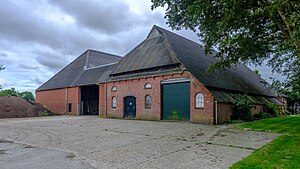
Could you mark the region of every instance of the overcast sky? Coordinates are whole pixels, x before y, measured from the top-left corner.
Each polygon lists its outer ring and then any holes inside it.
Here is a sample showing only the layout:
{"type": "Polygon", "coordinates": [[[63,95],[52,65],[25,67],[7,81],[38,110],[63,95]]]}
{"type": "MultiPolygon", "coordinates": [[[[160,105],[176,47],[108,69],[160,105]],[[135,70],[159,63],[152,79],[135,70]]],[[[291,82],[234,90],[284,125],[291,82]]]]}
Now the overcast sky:
{"type": "MultiPolygon", "coordinates": [[[[18,90],[22,91],[26,90],[33,91],[69,63],[81,54],[88,49],[93,49],[123,56],[144,39],[147,35],[154,24],[162,27],[166,29],[171,30],[165,23],[164,14],[164,9],[161,8],[151,11],[151,0],[49,0],[0,0],[0,64],[4,65],[6,69],[0,72],[0,83],[5,88],[9,88],[14,87],[18,90]]],[[[194,41],[199,42],[197,36],[191,31],[184,30],[175,32],[194,41]]],[[[267,79],[271,76],[279,78],[278,76],[272,75],[270,70],[264,66],[259,68],[263,78],[267,79]]]]}

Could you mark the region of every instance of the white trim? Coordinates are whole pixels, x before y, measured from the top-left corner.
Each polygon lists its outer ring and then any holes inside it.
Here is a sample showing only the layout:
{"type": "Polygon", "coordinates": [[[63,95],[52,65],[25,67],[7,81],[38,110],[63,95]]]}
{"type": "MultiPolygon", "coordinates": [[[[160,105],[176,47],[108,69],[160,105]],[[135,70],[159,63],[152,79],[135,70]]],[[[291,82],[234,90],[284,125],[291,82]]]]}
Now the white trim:
{"type": "Polygon", "coordinates": [[[174,79],[169,79],[163,80],[162,79],[161,84],[166,84],[175,83],[186,82],[190,82],[190,79],[188,78],[172,78],[174,79]]]}
{"type": "Polygon", "coordinates": [[[84,70],[88,70],[97,68],[104,67],[115,64],[119,63],[117,62],[112,62],[114,63],[110,63],[106,64],[93,67],[89,68],[84,68],[84,70]]]}

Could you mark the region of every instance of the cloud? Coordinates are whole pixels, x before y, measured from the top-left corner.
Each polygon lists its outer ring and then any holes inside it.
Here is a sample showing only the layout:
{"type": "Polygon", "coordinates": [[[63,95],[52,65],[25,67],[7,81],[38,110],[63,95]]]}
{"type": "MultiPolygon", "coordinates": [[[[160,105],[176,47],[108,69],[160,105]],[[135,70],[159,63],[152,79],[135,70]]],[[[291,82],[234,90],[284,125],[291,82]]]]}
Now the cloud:
{"type": "MultiPolygon", "coordinates": [[[[0,1],[0,65],[3,64],[7,68],[0,72],[0,83],[6,88],[14,87],[18,90],[34,90],[69,63],[88,49],[92,49],[123,56],[131,50],[145,38],[154,24],[170,30],[166,24],[164,18],[165,9],[161,8],[151,11],[151,1],[123,0],[76,0],[76,3],[72,0],[9,0],[7,1],[0,1]]],[[[198,42],[198,38],[193,32],[184,30],[177,33],[198,42]]]]}
{"type": "Polygon", "coordinates": [[[31,65],[20,63],[19,66],[20,68],[32,70],[39,70],[40,68],[40,66],[35,65],[31,65]]]}
{"type": "Polygon", "coordinates": [[[88,28],[107,34],[115,34],[121,32],[127,31],[140,22],[143,18],[136,17],[134,13],[130,10],[129,5],[119,0],[92,0],[87,2],[86,0],[77,0],[74,4],[74,0],[63,0],[65,1],[57,0],[53,0],[49,2],[59,7],[63,11],[70,15],[75,19],[77,24],[82,26],[88,28]]]}

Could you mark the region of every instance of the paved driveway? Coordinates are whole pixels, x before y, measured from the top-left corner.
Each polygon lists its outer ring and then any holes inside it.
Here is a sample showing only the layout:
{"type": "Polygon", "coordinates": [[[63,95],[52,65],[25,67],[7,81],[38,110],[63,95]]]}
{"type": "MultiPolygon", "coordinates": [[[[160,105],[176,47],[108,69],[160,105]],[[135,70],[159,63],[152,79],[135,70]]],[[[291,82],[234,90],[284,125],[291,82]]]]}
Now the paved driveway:
{"type": "Polygon", "coordinates": [[[25,118],[21,119],[0,119],[0,166],[4,168],[22,169],[43,168],[150,168],[227,168],[232,164],[251,154],[253,150],[258,148],[274,139],[277,135],[269,133],[261,133],[250,131],[244,131],[231,129],[226,126],[219,126],[194,124],[179,122],[160,122],[125,120],[100,118],[96,116],[61,116],[59,117],[25,118]]]}

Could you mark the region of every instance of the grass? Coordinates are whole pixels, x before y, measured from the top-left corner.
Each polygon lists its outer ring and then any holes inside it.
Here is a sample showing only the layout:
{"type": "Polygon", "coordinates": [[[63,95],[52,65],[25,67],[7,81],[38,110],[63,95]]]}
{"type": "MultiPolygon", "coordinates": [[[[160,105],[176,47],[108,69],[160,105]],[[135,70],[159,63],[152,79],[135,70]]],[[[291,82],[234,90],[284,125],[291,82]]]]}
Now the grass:
{"type": "Polygon", "coordinates": [[[300,115],[296,115],[298,116],[281,117],[263,120],[255,122],[248,123],[235,127],[242,129],[249,129],[259,131],[264,131],[280,133],[284,134],[271,142],[270,144],[266,145],[261,148],[254,151],[251,155],[240,161],[234,164],[229,168],[234,169],[240,168],[247,169],[296,169],[300,169],[300,115]]]}

